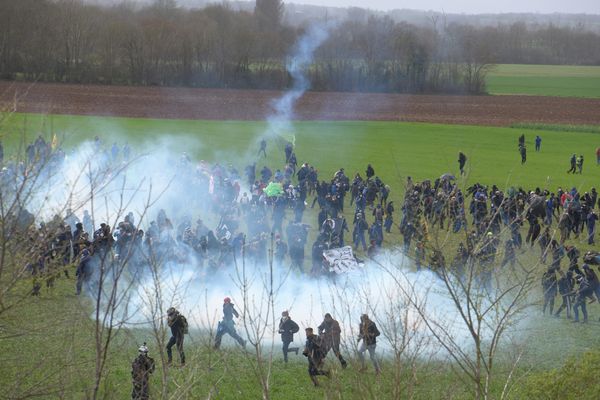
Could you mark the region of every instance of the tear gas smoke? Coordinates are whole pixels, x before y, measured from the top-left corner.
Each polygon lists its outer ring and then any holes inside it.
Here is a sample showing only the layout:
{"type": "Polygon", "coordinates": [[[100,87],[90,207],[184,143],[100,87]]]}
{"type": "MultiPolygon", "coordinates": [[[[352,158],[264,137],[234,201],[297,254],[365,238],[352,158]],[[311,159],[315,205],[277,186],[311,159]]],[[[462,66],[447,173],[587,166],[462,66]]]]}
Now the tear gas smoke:
{"type": "MultiPolygon", "coordinates": [[[[71,154],[44,183],[31,205],[39,208],[42,219],[48,219],[68,205],[80,220],[85,209],[95,216],[94,229],[103,221],[116,228],[129,212],[133,212],[135,229],[143,229],[149,237],[155,221],[160,225],[168,225],[160,218],[169,220],[169,226],[153,239],[166,246],[166,250],[134,258],[127,247],[114,246],[118,261],[107,268],[102,293],[102,307],[108,306],[112,296],[106,293],[124,262],[123,273],[119,275],[117,315],[119,320],[137,326],[151,326],[152,322],[164,317],[163,311],[173,305],[188,317],[192,327],[204,331],[214,328],[220,318],[223,297],[230,296],[243,316],[238,322],[238,330],[246,337],[245,324],[258,323],[266,329],[261,338],[263,343],[278,342],[277,325],[281,311],[288,310],[301,327],[317,327],[328,311],[342,324],[345,344],[352,349],[360,314],[369,314],[383,332],[392,325],[397,330],[417,326],[412,334],[427,337],[428,333],[413,305],[420,304],[429,318],[433,318],[465,348],[469,348],[470,336],[439,278],[430,271],[412,272],[410,261],[399,251],[387,250],[379,259],[379,263],[367,262],[363,268],[330,278],[313,278],[290,270],[288,265],[274,265],[272,275],[266,255],[271,245],[268,241],[268,231],[260,235],[248,237],[244,248],[253,246],[253,241],[260,240],[264,243],[263,257],[241,257],[238,250],[236,263],[229,255],[213,265],[209,256],[203,256],[182,237],[196,219],[203,219],[218,239],[231,244],[237,232],[248,232],[251,227],[239,218],[227,221],[228,227],[224,229],[223,216],[227,199],[239,207],[230,191],[240,179],[235,169],[203,163],[195,164],[187,157],[174,152],[163,143],[153,146],[140,144],[145,153],[130,162],[113,159],[94,143],[84,143],[71,154]],[[269,309],[269,293],[273,293],[274,310],[269,309]]],[[[98,294],[100,265],[97,258],[85,292],[92,297],[98,294]]],[[[389,343],[395,333],[401,337],[405,332],[391,332],[388,338],[380,338],[380,347],[395,347],[389,343]]],[[[432,355],[438,348],[432,340],[426,350],[432,355]]],[[[296,340],[304,338],[301,333],[296,340]]]]}
{"type": "Polygon", "coordinates": [[[274,113],[267,118],[267,127],[264,135],[268,138],[281,138],[295,145],[294,126],[290,123],[294,116],[294,105],[311,86],[310,82],[306,76],[305,71],[313,62],[315,52],[328,37],[332,24],[314,24],[309,26],[306,32],[298,41],[294,47],[286,65],[287,70],[292,78],[292,87],[277,99],[273,100],[272,105],[274,113]]]}

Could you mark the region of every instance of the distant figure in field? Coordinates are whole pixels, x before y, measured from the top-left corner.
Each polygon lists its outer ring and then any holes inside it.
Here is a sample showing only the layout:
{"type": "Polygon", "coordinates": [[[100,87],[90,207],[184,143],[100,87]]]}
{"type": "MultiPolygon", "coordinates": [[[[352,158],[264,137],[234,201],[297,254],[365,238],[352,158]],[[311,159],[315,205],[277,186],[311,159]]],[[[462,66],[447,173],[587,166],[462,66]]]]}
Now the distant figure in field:
{"type": "Polygon", "coordinates": [[[261,152],[265,158],[267,157],[266,153],[266,149],[267,143],[265,139],[262,139],[260,142],[260,148],[257,155],[260,156],[261,152]]]}
{"type": "Polygon", "coordinates": [[[465,154],[461,152],[459,152],[458,162],[459,164],[460,173],[462,176],[465,172],[464,171],[464,167],[466,163],[467,158],[465,154]]]}
{"type": "Polygon", "coordinates": [[[518,140],[519,142],[519,148],[523,147],[524,145],[525,147],[525,137],[523,133],[519,138],[518,140]]]}
{"type": "Polygon", "coordinates": [[[582,170],[584,159],[583,155],[581,155],[577,158],[576,162],[579,174],[582,174],[582,170]]]}
{"type": "Polygon", "coordinates": [[[287,142],[284,149],[285,155],[285,161],[286,165],[288,163],[290,158],[293,151],[293,145],[291,142],[287,142]]]}
{"type": "Polygon", "coordinates": [[[523,165],[526,161],[527,156],[526,155],[526,148],[523,144],[523,146],[521,146],[519,150],[521,155],[521,161],[523,165]]]}
{"type": "Polygon", "coordinates": [[[600,165],[600,148],[599,146],[596,150],[597,162],[598,165],[600,165]]]}
{"type": "Polygon", "coordinates": [[[542,139],[538,134],[535,139],[535,151],[538,152],[540,151],[542,139]]]}
{"type": "Polygon", "coordinates": [[[366,171],[365,171],[367,179],[368,180],[370,179],[375,175],[373,167],[372,168],[371,164],[368,164],[366,171]]]}
{"type": "Polygon", "coordinates": [[[576,154],[573,154],[570,159],[570,169],[566,172],[569,173],[576,173],[576,167],[577,159],[576,154]]]}

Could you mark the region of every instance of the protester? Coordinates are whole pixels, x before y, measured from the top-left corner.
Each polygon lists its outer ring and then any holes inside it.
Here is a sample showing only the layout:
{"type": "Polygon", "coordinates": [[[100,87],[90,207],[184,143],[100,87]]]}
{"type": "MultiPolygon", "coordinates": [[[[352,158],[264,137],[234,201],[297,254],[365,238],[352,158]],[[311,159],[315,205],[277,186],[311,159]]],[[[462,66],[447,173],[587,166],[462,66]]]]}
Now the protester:
{"type": "Polygon", "coordinates": [[[171,306],[167,311],[167,323],[171,330],[171,337],[168,342],[166,348],[167,349],[168,365],[172,365],[172,348],[175,344],[179,354],[181,366],[185,366],[185,354],[183,349],[184,335],[188,333],[188,324],[186,318],[180,314],[178,310],[171,306]]]}
{"type": "Polygon", "coordinates": [[[377,341],[377,338],[380,334],[375,323],[369,319],[368,314],[362,314],[360,320],[358,342],[362,342],[358,352],[359,357],[361,364],[361,371],[366,371],[366,368],[364,356],[364,352],[367,351],[375,369],[376,374],[380,374],[380,367],[375,354],[377,341]]]}
{"type": "Polygon", "coordinates": [[[239,345],[245,348],[246,344],[245,340],[237,334],[235,327],[234,317],[239,318],[239,313],[235,309],[234,305],[229,297],[225,297],[223,307],[223,319],[219,322],[216,334],[215,341],[214,349],[219,349],[221,344],[222,337],[226,334],[228,334],[235,340],[239,343],[239,345]]]}
{"type": "Polygon", "coordinates": [[[145,342],[144,344],[138,348],[139,354],[132,363],[132,368],[131,372],[133,388],[132,393],[132,400],[147,400],[150,398],[149,383],[150,375],[155,371],[155,364],[154,359],[148,356],[148,348],[145,342]]]}
{"type": "Polygon", "coordinates": [[[284,362],[287,363],[288,361],[288,352],[294,352],[297,356],[299,348],[295,347],[290,348],[289,346],[293,341],[293,335],[299,331],[299,327],[290,317],[288,311],[283,311],[282,316],[279,323],[279,327],[278,331],[281,336],[281,338],[283,345],[282,349],[284,357],[284,362]]]}

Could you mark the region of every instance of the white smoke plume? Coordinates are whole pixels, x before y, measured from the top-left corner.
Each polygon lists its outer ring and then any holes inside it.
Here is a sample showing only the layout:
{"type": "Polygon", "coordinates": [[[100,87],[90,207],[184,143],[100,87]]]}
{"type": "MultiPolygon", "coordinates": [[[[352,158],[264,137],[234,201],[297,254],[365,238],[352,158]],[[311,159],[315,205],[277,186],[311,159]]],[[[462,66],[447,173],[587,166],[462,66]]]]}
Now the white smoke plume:
{"type": "Polygon", "coordinates": [[[282,137],[295,145],[294,126],[290,123],[294,116],[294,105],[304,94],[310,88],[311,84],[306,75],[305,71],[313,63],[315,51],[328,39],[331,25],[313,24],[308,27],[304,35],[300,37],[293,49],[287,63],[286,67],[292,78],[292,87],[281,96],[272,102],[274,113],[267,118],[267,125],[265,136],[270,138],[277,137],[282,137]]]}

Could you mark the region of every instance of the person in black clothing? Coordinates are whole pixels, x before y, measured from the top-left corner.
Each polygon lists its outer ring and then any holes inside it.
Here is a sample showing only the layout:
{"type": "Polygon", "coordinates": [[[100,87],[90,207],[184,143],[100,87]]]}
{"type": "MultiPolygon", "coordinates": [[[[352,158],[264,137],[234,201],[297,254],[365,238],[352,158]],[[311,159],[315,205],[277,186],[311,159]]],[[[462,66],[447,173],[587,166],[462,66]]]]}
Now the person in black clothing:
{"type": "Polygon", "coordinates": [[[265,158],[267,157],[266,153],[266,149],[267,143],[265,139],[262,139],[260,142],[260,148],[257,155],[258,156],[262,153],[265,158]]]}
{"type": "Polygon", "coordinates": [[[166,349],[167,349],[168,365],[172,365],[172,348],[175,344],[179,353],[181,365],[185,366],[185,355],[183,349],[184,334],[187,333],[187,322],[184,316],[179,313],[174,307],[170,307],[167,311],[168,320],[167,318],[168,325],[171,329],[172,336],[167,344],[166,349]]]}
{"type": "Polygon", "coordinates": [[[139,349],[139,354],[132,363],[132,370],[131,372],[133,384],[132,397],[133,400],[149,400],[149,381],[150,375],[155,371],[155,363],[153,359],[148,356],[148,349],[145,342],[139,349]]]}
{"type": "Polygon", "coordinates": [[[561,278],[557,281],[558,291],[562,298],[562,303],[554,315],[558,318],[563,309],[566,309],[567,317],[569,320],[571,317],[571,299],[573,288],[573,283],[572,272],[568,271],[566,275],[560,270],[558,271],[561,278]]]}
{"type": "Polygon", "coordinates": [[[527,156],[526,153],[526,148],[525,146],[521,146],[519,150],[521,157],[521,161],[523,165],[526,161],[527,156]]]}
{"type": "Polygon", "coordinates": [[[88,281],[92,274],[91,257],[91,253],[86,247],[81,253],[79,262],[76,271],[77,282],[76,283],[76,294],[79,295],[81,294],[82,287],[84,283],[88,281]]]}
{"type": "Polygon", "coordinates": [[[574,175],[576,172],[576,163],[577,159],[576,154],[573,154],[570,159],[570,168],[567,172],[567,173],[571,173],[571,171],[574,175]]]}
{"type": "Polygon", "coordinates": [[[464,169],[465,163],[466,165],[467,158],[465,154],[461,152],[459,152],[459,155],[458,160],[460,173],[461,175],[465,174],[464,169]]]}
{"type": "MultiPolygon", "coordinates": [[[[598,277],[594,270],[592,270],[588,264],[584,264],[582,267],[585,276],[589,284],[592,293],[596,298],[600,303],[600,282],[598,277]]],[[[589,296],[593,299],[592,295],[589,296]]]]}
{"type": "Polygon", "coordinates": [[[285,155],[285,163],[288,164],[288,163],[293,151],[293,145],[291,142],[287,142],[284,149],[285,155]]]}
{"type": "Polygon", "coordinates": [[[303,355],[308,358],[308,372],[311,380],[315,387],[319,385],[316,375],[324,375],[330,378],[330,372],[322,369],[325,357],[325,353],[323,351],[319,337],[313,333],[313,329],[309,327],[305,329],[306,337],[306,341],[303,355]]]}
{"type": "Polygon", "coordinates": [[[242,347],[246,347],[246,341],[238,335],[235,329],[235,324],[233,320],[233,317],[239,318],[239,313],[235,310],[234,305],[229,297],[225,297],[223,307],[223,320],[219,322],[215,339],[215,349],[219,349],[221,344],[222,337],[227,333],[228,334],[239,343],[242,347]]]}
{"type": "Polygon", "coordinates": [[[369,179],[373,177],[375,175],[373,167],[372,168],[371,164],[368,164],[367,168],[365,172],[366,172],[366,178],[369,179]]]}
{"type": "Polygon", "coordinates": [[[341,330],[339,323],[333,319],[330,313],[325,313],[323,322],[318,327],[319,336],[321,336],[325,354],[326,355],[331,348],[340,362],[343,368],[347,368],[347,364],[340,352],[341,330]]]}
{"type": "Polygon", "coordinates": [[[579,286],[575,294],[575,299],[573,309],[574,317],[573,322],[579,322],[579,309],[581,309],[583,316],[583,323],[587,323],[588,321],[586,298],[592,295],[592,291],[588,282],[586,278],[582,275],[578,275],[576,278],[576,282],[580,285],[579,286]]]}
{"type": "Polygon", "coordinates": [[[361,371],[366,371],[364,352],[368,350],[370,358],[377,374],[380,374],[380,368],[375,354],[376,346],[376,339],[380,334],[375,323],[369,319],[367,313],[360,316],[359,334],[358,341],[362,341],[362,343],[358,353],[361,364],[361,371]]]}
{"type": "Polygon", "coordinates": [[[284,362],[287,363],[288,361],[288,352],[294,352],[297,356],[299,348],[297,347],[290,348],[289,346],[293,341],[293,335],[299,331],[299,326],[289,316],[289,311],[283,311],[282,316],[280,320],[278,333],[280,333],[283,344],[282,348],[284,357],[284,362]]]}
{"type": "Polygon", "coordinates": [[[393,201],[390,201],[386,206],[385,211],[385,215],[384,226],[385,230],[387,233],[391,233],[391,229],[393,224],[393,214],[395,210],[393,205],[393,201]]]}
{"type": "Polygon", "coordinates": [[[553,268],[549,268],[544,274],[542,278],[542,285],[544,293],[544,297],[543,314],[545,314],[547,306],[549,306],[549,314],[552,315],[553,314],[554,302],[556,296],[557,290],[557,281],[555,271],[553,268]]]}

